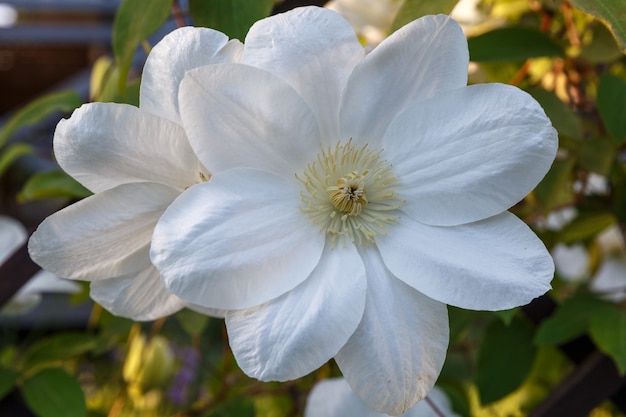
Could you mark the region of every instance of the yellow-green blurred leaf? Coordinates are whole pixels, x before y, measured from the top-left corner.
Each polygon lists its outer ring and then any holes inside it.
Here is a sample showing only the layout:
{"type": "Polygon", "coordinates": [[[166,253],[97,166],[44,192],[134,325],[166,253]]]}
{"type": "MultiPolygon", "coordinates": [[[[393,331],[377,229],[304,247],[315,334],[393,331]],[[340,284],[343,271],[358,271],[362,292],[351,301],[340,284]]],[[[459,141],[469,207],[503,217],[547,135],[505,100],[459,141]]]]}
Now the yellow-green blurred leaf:
{"type": "Polygon", "coordinates": [[[595,63],[607,63],[612,62],[618,59],[623,55],[614,37],[606,26],[598,23],[597,27],[593,28],[593,38],[589,44],[584,45],[581,51],[581,56],[590,62],[595,63]]]}
{"type": "Polygon", "coordinates": [[[119,69],[119,79],[118,86],[120,91],[124,91],[126,81],[131,65],[133,56],[138,46],[150,35],[163,25],[170,14],[173,2],[173,0],[151,0],[148,6],[145,0],[124,0],[120,6],[115,17],[113,28],[112,42],[115,60],[119,69]]]}
{"type": "Polygon", "coordinates": [[[610,226],[617,223],[617,220],[613,214],[604,212],[598,213],[582,213],[564,227],[559,234],[559,241],[567,244],[579,242],[595,237],[610,226]]]}
{"type": "Polygon", "coordinates": [[[62,112],[69,113],[82,104],[82,101],[76,92],[71,90],[64,90],[45,95],[33,101],[14,114],[0,130],[0,147],[5,145],[9,138],[20,128],[26,125],[31,125],[39,122],[49,115],[55,112],[62,112]]]}
{"type": "Polygon", "coordinates": [[[66,197],[80,199],[88,196],[92,193],[71,177],[64,172],[60,171],[51,171],[36,173],[29,178],[17,197],[19,202],[25,202],[43,198],[66,197]]]}
{"type": "Polygon", "coordinates": [[[22,143],[15,143],[2,150],[2,153],[0,153],[0,178],[15,160],[22,156],[33,152],[32,146],[22,143]]]}
{"type": "Polygon", "coordinates": [[[621,50],[626,52],[626,0],[569,0],[572,5],[598,18],[609,28],[620,45],[621,50]]]}
{"type": "Polygon", "coordinates": [[[443,13],[444,14],[450,14],[459,0],[440,0],[436,1],[428,0],[406,0],[398,12],[392,26],[392,31],[396,30],[418,18],[423,16],[443,13]]]}

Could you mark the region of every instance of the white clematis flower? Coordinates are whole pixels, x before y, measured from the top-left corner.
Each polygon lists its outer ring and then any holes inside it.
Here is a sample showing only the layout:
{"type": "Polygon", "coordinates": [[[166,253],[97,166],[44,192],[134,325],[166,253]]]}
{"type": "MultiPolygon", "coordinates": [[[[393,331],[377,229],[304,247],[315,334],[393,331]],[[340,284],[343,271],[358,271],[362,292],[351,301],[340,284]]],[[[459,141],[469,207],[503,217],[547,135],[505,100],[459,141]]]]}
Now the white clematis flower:
{"type": "MultiPolygon", "coordinates": [[[[333,378],[320,381],[313,388],[307,400],[304,417],[344,417],[348,416],[371,417],[384,417],[384,415],[375,411],[367,406],[351,389],[347,382],[342,378],[333,378]]],[[[441,389],[435,387],[428,393],[428,399],[447,417],[459,417],[452,409],[451,402],[441,389]]],[[[439,417],[427,401],[421,401],[401,415],[401,417],[439,417]]]]}
{"type": "Polygon", "coordinates": [[[76,110],[70,118],[59,123],[54,136],[55,158],[64,170],[91,191],[93,195],[48,217],[31,237],[29,244],[30,256],[42,267],[62,277],[91,281],[91,297],[114,314],[138,320],[151,320],[174,313],[184,307],[185,303],[163,287],[159,274],[149,259],[149,246],[155,224],[168,205],[188,187],[208,179],[210,174],[193,153],[181,125],[177,100],[179,83],[188,70],[207,64],[238,61],[243,45],[238,41],[229,41],[223,33],[201,28],[182,28],[171,33],[153,48],[145,64],[140,91],[140,109],[126,104],[104,103],[87,104],[76,110]]]}
{"type": "Polygon", "coordinates": [[[548,170],[557,150],[557,135],[538,103],[518,88],[496,84],[467,86],[468,48],[460,27],[447,16],[427,16],[398,30],[366,56],[349,24],[332,11],[308,6],[256,22],[247,35],[241,63],[209,66],[189,71],[181,84],[179,98],[181,118],[190,142],[201,162],[212,169],[212,181],[191,187],[168,208],[155,228],[150,255],[168,289],[186,301],[210,308],[225,309],[230,343],[240,367],[249,375],[263,380],[289,380],[305,375],[334,357],[351,387],[363,401],[379,412],[399,415],[426,396],[439,375],[445,357],[449,334],[446,304],[473,309],[498,310],[525,304],[547,291],[554,272],[551,257],[533,231],[506,210],[529,193],[548,170]]]}

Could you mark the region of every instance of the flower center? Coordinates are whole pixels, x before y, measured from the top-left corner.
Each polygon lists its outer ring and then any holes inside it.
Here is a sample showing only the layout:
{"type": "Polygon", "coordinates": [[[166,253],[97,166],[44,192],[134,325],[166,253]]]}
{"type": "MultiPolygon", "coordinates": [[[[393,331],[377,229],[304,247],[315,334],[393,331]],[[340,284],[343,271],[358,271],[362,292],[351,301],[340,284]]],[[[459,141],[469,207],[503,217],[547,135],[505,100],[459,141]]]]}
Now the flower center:
{"type": "Polygon", "coordinates": [[[391,170],[391,165],[379,158],[383,150],[374,151],[365,146],[357,149],[350,140],[345,144],[338,143],[334,148],[329,147],[321,152],[315,161],[309,164],[302,177],[296,175],[297,179],[303,184],[305,189],[301,194],[303,204],[302,209],[330,238],[334,247],[338,241],[345,245],[346,239],[355,244],[375,243],[375,236],[387,234],[389,225],[396,224],[397,214],[392,211],[401,207],[404,201],[399,198],[395,189],[398,183],[391,170]]]}

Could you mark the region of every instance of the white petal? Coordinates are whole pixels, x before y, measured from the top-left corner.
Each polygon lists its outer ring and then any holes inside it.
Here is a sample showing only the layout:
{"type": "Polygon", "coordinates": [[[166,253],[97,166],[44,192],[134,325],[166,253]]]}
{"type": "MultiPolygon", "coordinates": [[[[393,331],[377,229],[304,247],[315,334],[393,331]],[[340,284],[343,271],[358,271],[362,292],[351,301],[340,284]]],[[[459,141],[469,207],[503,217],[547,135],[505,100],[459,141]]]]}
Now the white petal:
{"type": "MultiPolygon", "coordinates": [[[[333,378],[320,381],[314,386],[307,400],[304,417],[344,417],[348,416],[371,417],[385,417],[385,415],[377,412],[367,406],[352,390],[344,378],[333,378]]],[[[446,417],[459,417],[453,412],[450,401],[444,392],[436,386],[429,392],[428,397],[446,417]]],[[[402,417],[439,417],[427,401],[422,400],[408,410],[402,417]]]]}
{"type": "Polygon", "coordinates": [[[388,235],[377,238],[377,243],[387,267],[396,276],[429,297],[444,303],[467,309],[484,310],[502,310],[524,305],[549,290],[554,271],[552,259],[541,241],[524,223],[511,213],[505,212],[500,215],[474,223],[450,227],[425,226],[404,215],[388,235]]]}
{"type": "Polygon", "coordinates": [[[90,286],[90,294],[91,298],[113,314],[139,321],[148,321],[168,316],[182,309],[185,305],[183,301],[166,290],[162,284],[158,270],[152,264],[143,270],[124,276],[101,280],[92,282],[90,286]]]}
{"type": "Polygon", "coordinates": [[[235,167],[249,167],[268,170],[290,176],[301,172],[320,150],[320,137],[316,119],[308,105],[288,84],[268,72],[240,64],[225,64],[202,67],[189,72],[182,83],[180,93],[181,116],[191,144],[201,161],[214,172],[235,167]]]}
{"type": "Polygon", "coordinates": [[[184,192],[167,210],[156,227],[152,243],[152,260],[161,272],[166,287],[185,301],[208,308],[227,309],[242,309],[260,305],[289,291],[305,280],[318,263],[324,246],[324,234],[301,212],[298,184],[290,178],[280,178],[268,172],[248,169],[235,169],[214,175],[210,182],[197,185],[184,192]]]}
{"type": "Polygon", "coordinates": [[[55,157],[62,168],[69,174],[93,192],[98,192],[126,183],[146,181],[163,183],[182,190],[201,180],[198,174],[202,168],[187,141],[182,127],[132,106],[112,103],[90,103],[82,106],[74,112],[69,120],[61,120],[57,126],[54,138],[55,157]]]}
{"type": "Polygon", "coordinates": [[[339,113],[340,97],[348,77],[353,68],[364,55],[364,51],[350,25],[340,15],[323,8],[307,7],[297,9],[261,20],[252,26],[245,40],[245,46],[242,62],[276,74],[286,81],[300,94],[313,110],[319,120],[322,140],[326,140],[325,146],[334,145],[339,139],[339,113]]]}
{"type": "Polygon", "coordinates": [[[178,194],[176,190],[159,184],[145,183],[123,185],[88,197],[50,216],[41,223],[29,240],[29,252],[32,259],[41,266],[61,277],[88,281],[119,276],[136,272],[150,265],[149,254],[149,246],[153,229],[159,217],[178,194]]]}
{"type": "Polygon", "coordinates": [[[77,293],[81,291],[81,287],[78,283],[65,279],[60,278],[48,271],[41,270],[31,277],[29,281],[20,288],[19,293],[23,293],[30,294],[43,292],[44,293],[77,293]]]}
{"type": "Polygon", "coordinates": [[[423,295],[394,277],[385,266],[376,248],[365,248],[361,253],[365,262],[368,279],[368,287],[364,316],[357,330],[334,358],[353,390],[364,402],[377,411],[393,415],[401,414],[427,395],[437,379],[445,359],[449,335],[448,319],[446,306],[423,295]]]}
{"type": "Polygon", "coordinates": [[[400,183],[398,189],[407,203],[402,209],[418,221],[435,225],[452,225],[476,221],[501,213],[519,201],[533,189],[550,168],[557,149],[557,134],[539,104],[528,94],[514,87],[498,84],[482,84],[447,92],[424,102],[415,103],[396,119],[386,134],[383,145],[400,183]]]}
{"type": "Polygon", "coordinates": [[[4,216],[0,216],[0,264],[1,264],[12,255],[14,251],[22,245],[26,240],[27,234],[25,229],[20,222],[10,217],[4,216]]]}
{"type": "Polygon", "coordinates": [[[265,381],[284,381],[298,378],[315,370],[332,358],[346,342],[361,321],[365,303],[366,281],[364,264],[353,245],[345,248],[326,248],[318,265],[308,278],[297,287],[278,298],[255,308],[227,312],[226,320],[230,345],[241,369],[250,376],[265,381]]]}
{"type": "Polygon", "coordinates": [[[334,378],[320,381],[313,388],[308,397],[304,415],[304,417],[345,417],[349,416],[362,417],[379,417],[383,415],[368,407],[352,390],[347,382],[344,378],[334,378]]]}
{"type": "Polygon", "coordinates": [[[182,27],[166,35],[151,51],[144,66],[140,90],[140,107],[144,110],[181,125],[178,103],[178,94],[179,86],[186,72],[194,68],[210,64],[222,62],[233,62],[237,55],[217,54],[227,45],[228,37],[224,34],[209,28],[182,27]]]}
{"type": "Polygon", "coordinates": [[[349,79],[341,106],[341,124],[343,141],[350,138],[361,144],[369,143],[373,147],[377,147],[389,124],[408,104],[416,100],[423,100],[441,92],[466,86],[469,58],[466,38],[457,23],[446,15],[422,17],[398,30],[381,43],[357,65],[349,79]]]}

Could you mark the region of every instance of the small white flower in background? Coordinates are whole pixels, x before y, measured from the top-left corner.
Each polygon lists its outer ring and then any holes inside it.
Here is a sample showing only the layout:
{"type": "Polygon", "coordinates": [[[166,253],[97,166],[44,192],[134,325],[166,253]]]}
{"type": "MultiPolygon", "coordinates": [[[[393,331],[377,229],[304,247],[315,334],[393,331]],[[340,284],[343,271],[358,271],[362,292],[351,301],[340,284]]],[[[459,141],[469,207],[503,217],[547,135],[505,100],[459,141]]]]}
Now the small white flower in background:
{"type": "MultiPolygon", "coordinates": [[[[0,310],[0,314],[13,315],[26,313],[35,307],[40,301],[43,293],[76,293],[81,290],[80,286],[73,282],[59,278],[53,274],[46,271],[39,271],[14,294],[0,310]]],[[[21,245],[26,241],[27,236],[26,231],[22,225],[17,221],[11,218],[4,216],[0,216],[0,265],[6,261],[15,251],[21,245]]],[[[3,279],[10,279],[10,277],[3,277],[3,279]]]]}
{"type": "Polygon", "coordinates": [[[592,260],[585,245],[581,244],[568,245],[558,244],[552,250],[556,271],[563,280],[571,282],[577,282],[588,281],[590,290],[603,298],[616,302],[620,302],[626,299],[626,246],[622,232],[618,226],[611,226],[596,237],[595,242],[600,251],[601,261],[594,274],[592,260]]]}
{"type": "MultiPolygon", "coordinates": [[[[384,417],[385,415],[375,411],[369,407],[354,393],[344,378],[333,378],[320,381],[312,389],[307,400],[304,417],[384,417]]],[[[428,400],[432,402],[445,417],[459,417],[452,410],[451,403],[445,393],[435,386],[428,394],[428,400]]],[[[401,417],[440,417],[426,400],[422,400],[401,415],[401,417]]]]}
{"type": "Polygon", "coordinates": [[[248,375],[263,380],[290,380],[311,372],[333,357],[355,393],[373,409],[397,416],[428,394],[439,374],[445,358],[449,333],[446,304],[472,309],[500,310],[525,304],[549,290],[554,268],[549,252],[529,228],[506,210],[527,195],[548,171],[557,150],[557,135],[538,103],[520,89],[500,84],[467,86],[468,51],[466,38],[458,25],[447,16],[426,16],[398,30],[367,55],[347,21],[328,9],[306,7],[256,22],[246,37],[240,64],[213,65],[189,71],[181,83],[179,101],[181,118],[193,150],[213,174],[210,182],[197,184],[179,196],[160,219],[153,235],[151,256],[169,290],[186,301],[209,308],[225,309],[230,343],[239,365],[248,375]]]}
{"type": "MultiPolygon", "coordinates": [[[[336,12],[345,18],[352,26],[367,48],[373,48],[381,42],[390,34],[393,23],[400,9],[404,5],[404,0],[331,0],[324,7],[336,12]]],[[[477,5],[480,0],[459,0],[450,14],[464,29],[481,22],[485,17],[478,11],[477,5]]]]}
{"type": "Polygon", "coordinates": [[[47,270],[66,278],[91,281],[91,297],[114,314],[138,320],[151,320],[174,313],[184,307],[185,303],[164,289],[157,270],[150,262],[149,249],[153,228],[164,210],[181,192],[199,182],[207,181],[210,174],[193,153],[181,125],[177,103],[178,86],[186,71],[199,66],[220,62],[236,62],[243,46],[237,41],[229,41],[222,33],[202,28],[182,28],[167,36],[153,48],[145,64],[140,91],[140,108],[116,103],[94,103],[83,105],[67,120],[59,121],[54,138],[55,156],[61,168],[95,194],[52,215],[44,221],[30,239],[29,252],[34,261],[47,270]]]}

